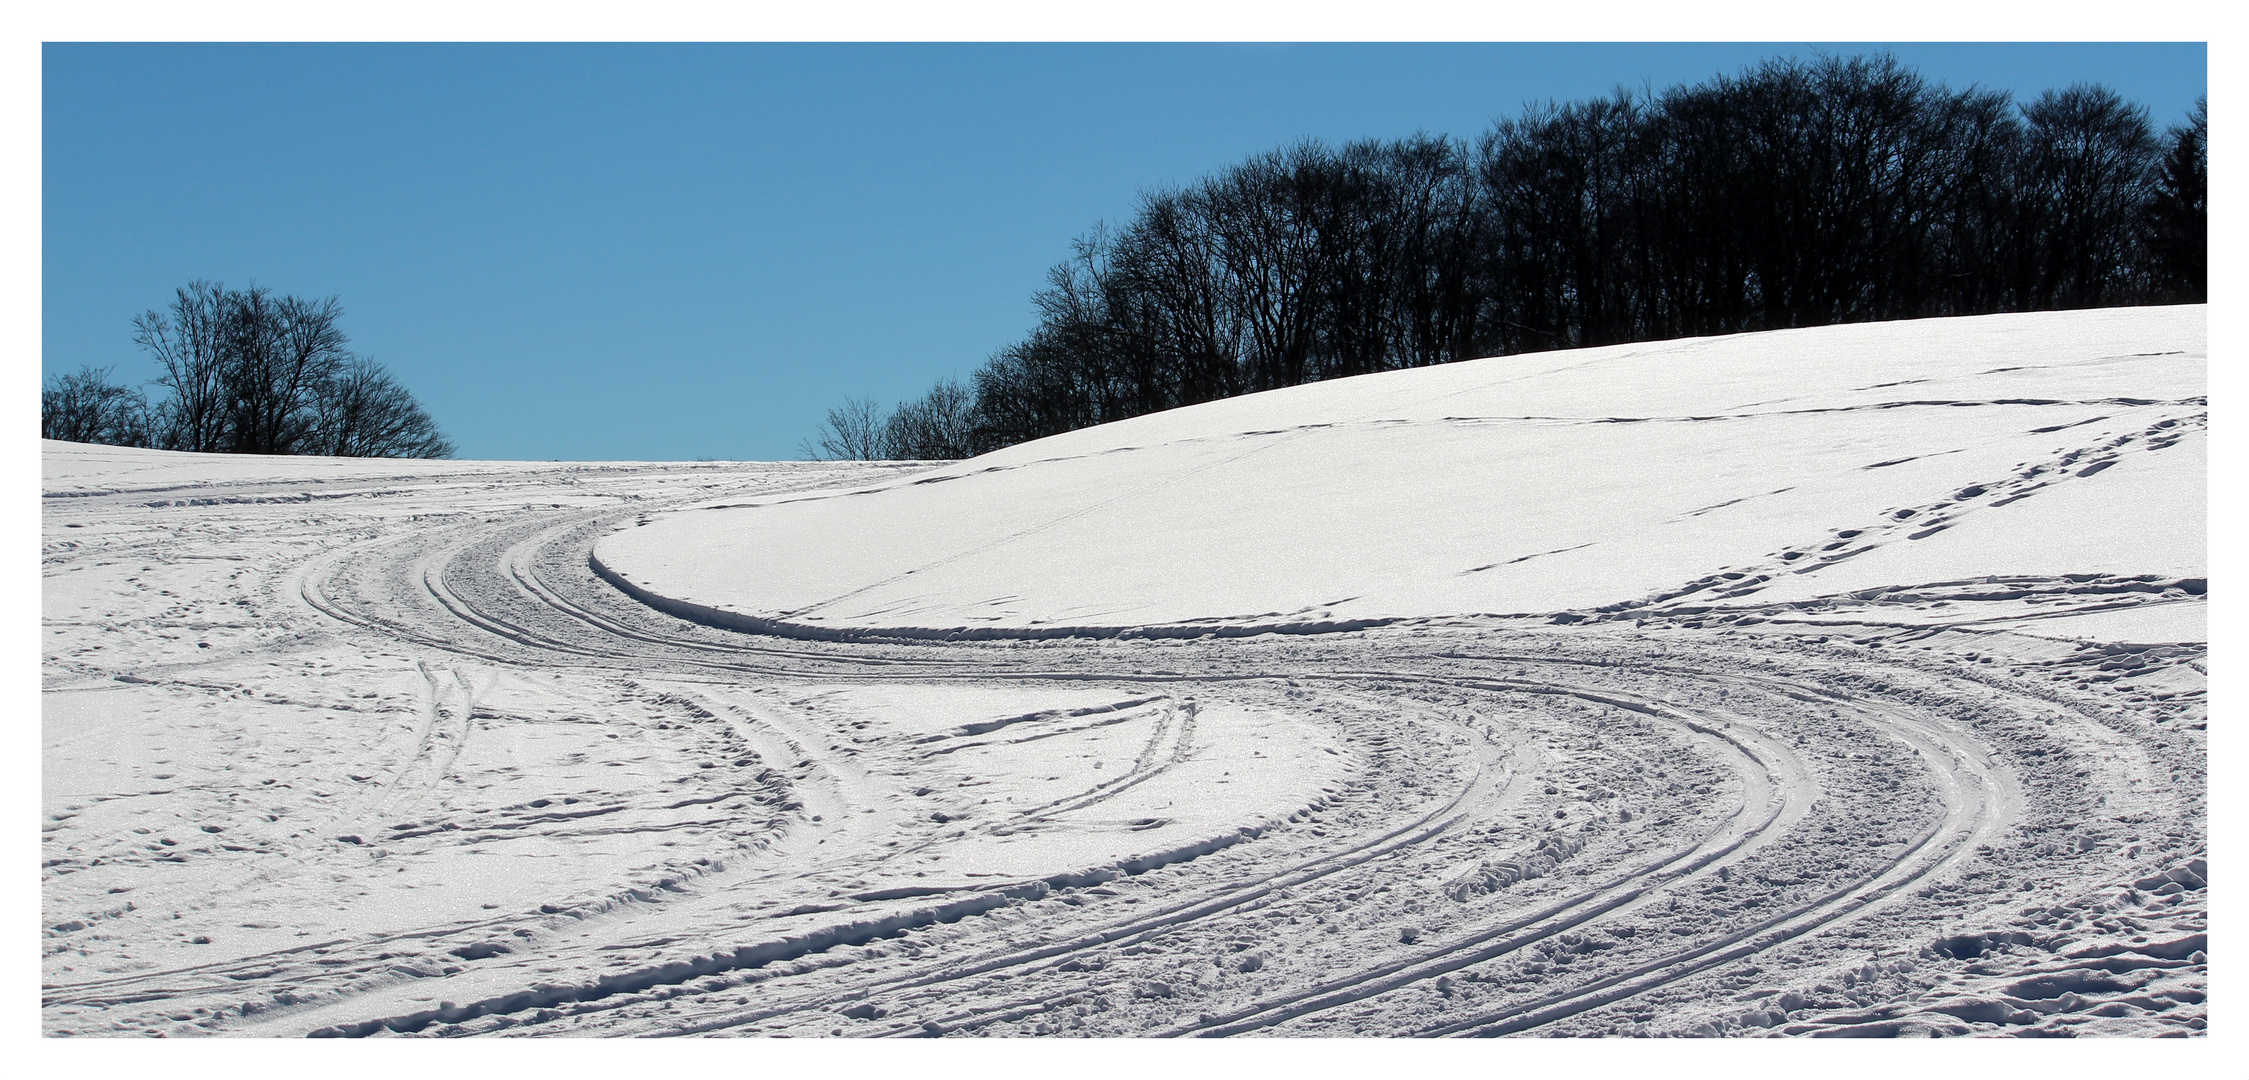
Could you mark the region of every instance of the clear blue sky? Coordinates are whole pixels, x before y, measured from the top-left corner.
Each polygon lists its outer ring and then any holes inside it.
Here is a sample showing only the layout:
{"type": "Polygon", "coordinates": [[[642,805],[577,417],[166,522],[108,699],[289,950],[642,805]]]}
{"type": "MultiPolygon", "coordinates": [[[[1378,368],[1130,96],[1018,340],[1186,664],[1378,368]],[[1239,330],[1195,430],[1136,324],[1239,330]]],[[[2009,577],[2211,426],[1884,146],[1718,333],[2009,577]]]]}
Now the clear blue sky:
{"type": "Polygon", "coordinates": [[[111,365],[135,383],[155,374],[130,343],[130,319],[197,277],[342,300],[355,348],[390,365],[470,458],[582,459],[786,458],[845,394],[895,401],[970,370],[1032,326],[1031,295],[1077,234],[1130,215],[1142,189],[1187,180],[1304,135],[1336,142],[1425,131],[1471,137],[1530,100],[1587,98],[1619,85],[1690,83],[1776,55],[1890,50],[1931,79],[2031,96],[2078,81],[2098,81],[2149,107],[2159,129],[2181,120],[2207,82],[2202,44],[1858,45],[99,45],[44,46],[44,371],[111,365]]]}

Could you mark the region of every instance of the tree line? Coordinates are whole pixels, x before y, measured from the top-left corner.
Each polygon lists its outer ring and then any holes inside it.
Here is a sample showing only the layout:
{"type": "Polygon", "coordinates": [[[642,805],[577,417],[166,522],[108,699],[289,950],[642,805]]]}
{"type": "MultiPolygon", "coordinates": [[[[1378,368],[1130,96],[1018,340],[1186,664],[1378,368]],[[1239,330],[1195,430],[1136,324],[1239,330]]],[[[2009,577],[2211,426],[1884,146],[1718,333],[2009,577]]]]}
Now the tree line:
{"type": "Polygon", "coordinates": [[[178,289],[173,305],[135,317],[133,341],[157,362],[159,395],[153,402],[142,391],[112,381],[113,368],[86,368],[50,379],[42,394],[42,437],[90,443],[212,453],[434,458],[451,456],[455,449],[412,395],[377,362],[349,351],[337,298],[307,299],[252,286],[243,291],[200,280],[178,289]]]}
{"type": "Polygon", "coordinates": [[[2206,103],[2160,137],[2143,108],[2098,85],[2077,85],[2018,104],[2006,93],[1933,84],[1888,55],[1773,61],[1694,85],[1528,108],[1470,142],[1431,134],[1331,147],[1311,140],[1262,154],[1199,181],[1145,192],[1132,219],[1082,235],[1033,300],[1039,319],[1029,336],[996,352],[963,384],[950,380],[890,411],[857,398],[832,411],[806,450],[830,458],[955,458],[1144,413],[1318,380],[1511,353],[1874,320],[2204,300],[2206,288],[2206,103]]]}

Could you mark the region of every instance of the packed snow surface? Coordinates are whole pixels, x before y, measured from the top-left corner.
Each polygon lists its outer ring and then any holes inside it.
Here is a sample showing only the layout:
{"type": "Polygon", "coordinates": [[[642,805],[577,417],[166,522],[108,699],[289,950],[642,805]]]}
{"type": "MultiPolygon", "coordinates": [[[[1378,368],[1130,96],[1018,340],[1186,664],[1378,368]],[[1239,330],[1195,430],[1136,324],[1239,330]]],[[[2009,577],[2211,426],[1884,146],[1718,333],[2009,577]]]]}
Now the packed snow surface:
{"type": "Polygon", "coordinates": [[[2151,1035],[2201,1032],[2206,988],[2203,308],[2191,307],[1880,324],[1504,358],[1261,394],[1071,434],[957,464],[411,462],[219,457],[46,443],[43,502],[43,1028],[49,1035],[2151,1035]]]}

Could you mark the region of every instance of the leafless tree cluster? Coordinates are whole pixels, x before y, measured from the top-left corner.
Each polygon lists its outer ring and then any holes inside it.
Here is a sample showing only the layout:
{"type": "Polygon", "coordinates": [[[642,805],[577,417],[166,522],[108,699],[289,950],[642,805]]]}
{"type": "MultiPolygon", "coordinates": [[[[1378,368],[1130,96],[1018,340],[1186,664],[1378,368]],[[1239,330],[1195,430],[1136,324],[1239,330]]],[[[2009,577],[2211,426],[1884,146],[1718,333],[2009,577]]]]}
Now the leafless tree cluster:
{"type": "Polygon", "coordinates": [[[84,367],[74,374],[64,374],[50,381],[42,393],[42,431],[45,438],[114,445],[148,446],[149,406],[141,392],[111,382],[111,368],[84,367]]]}
{"type": "MultiPolygon", "coordinates": [[[[2079,85],[2018,105],[2005,94],[1933,84],[1888,56],[1774,61],[1697,85],[1526,109],[1469,143],[1430,135],[1332,148],[1311,141],[1264,154],[1191,184],[1148,192],[1132,221],[1083,236],[1037,297],[1038,326],[974,372],[961,441],[915,442],[909,455],[872,433],[852,456],[953,456],[1173,407],[1328,378],[1518,352],[1870,320],[2197,300],[2204,294],[2204,113],[2159,139],[2144,110],[2102,87],[2079,85]]],[[[900,408],[958,415],[944,392],[900,408]]]]}
{"type": "Polygon", "coordinates": [[[157,361],[160,373],[154,383],[170,393],[151,404],[140,392],[109,383],[109,369],[89,369],[52,381],[43,398],[43,434],[49,438],[200,452],[385,457],[446,457],[454,451],[424,409],[377,362],[351,353],[339,324],[342,312],[335,298],[314,300],[278,295],[256,286],[238,292],[200,280],[178,290],[172,306],[136,317],[134,341],[157,361]]]}
{"type": "Polygon", "coordinates": [[[902,404],[887,412],[871,400],[852,398],[833,410],[802,449],[808,458],[827,460],[942,460],[969,457],[977,452],[976,397],[958,381],[941,379],[924,398],[902,404]]]}

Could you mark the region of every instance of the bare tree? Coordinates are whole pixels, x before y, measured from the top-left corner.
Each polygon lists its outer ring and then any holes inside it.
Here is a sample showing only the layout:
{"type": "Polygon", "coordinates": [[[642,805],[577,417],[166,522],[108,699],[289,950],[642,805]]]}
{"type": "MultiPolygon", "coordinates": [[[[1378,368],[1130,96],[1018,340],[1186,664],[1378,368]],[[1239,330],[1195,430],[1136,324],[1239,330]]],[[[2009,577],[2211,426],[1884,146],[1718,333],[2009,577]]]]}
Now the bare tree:
{"type": "Polygon", "coordinates": [[[219,452],[228,427],[225,368],[229,351],[230,301],[222,285],[198,280],[180,288],[168,314],[151,309],[135,319],[134,342],[152,355],[161,368],[156,383],[171,390],[171,398],[161,407],[157,443],[160,448],[199,452],[219,452]]]}
{"type": "Polygon", "coordinates": [[[847,397],[842,405],[832,408],[812,438],[801,444],[800,450],[813,460],[882,460],[886,455],[885,439],[886,423],[880,407],[872,400],[847,397]]]}
{"type": "Polygon", "coordinates": [[[2048,91],[2022,109],[2026,127],[2027,153],[2019,189],[2024,193],[2026,217],[2039,253],[2039,269],[2030,306],[2043,309],[2099,306],[2124,290],[2136,244],[2134,235],[2154,186],[2158,147],[2144,107],[2131,104],[2106,87],[2080,84],[2061,91],[2048,91]]]}
{"type": "Polygon", "coordinates": [[[345,348],[348,340],[337,325],[342,312],[336,299],[308,300],[292,296],[274,298],[268,290],[253,286],[245,292],[231,294],[229,324],[231,352],[223,380],[231,410],[230,450],[242,453],[277,454],[320,451],[299,449],[313,437],[323,391],[332,385],[352,358],[345,348]]]}
{"type": "Polygon", "coordinates": [[[404,387],[395,382],[383,367],[367,357],[353,357],[330,373],[318,388],[310,428],[298,445],[305,448],[299,452],[345,457],[442,458],[451,456],[456,447],[442,436],[435,423],[404,387]]]}

